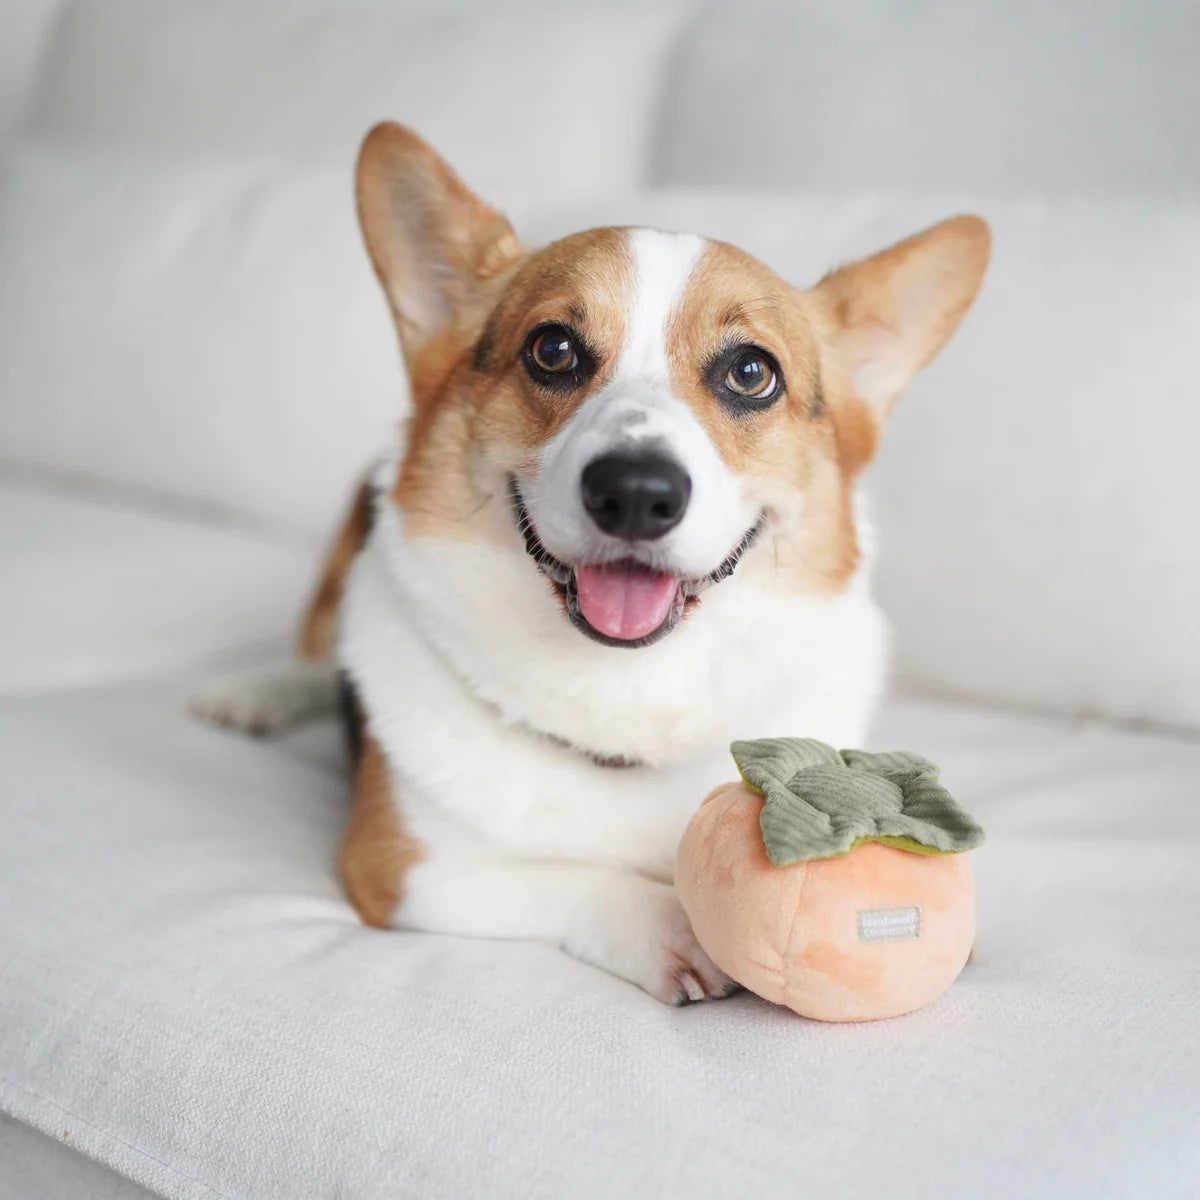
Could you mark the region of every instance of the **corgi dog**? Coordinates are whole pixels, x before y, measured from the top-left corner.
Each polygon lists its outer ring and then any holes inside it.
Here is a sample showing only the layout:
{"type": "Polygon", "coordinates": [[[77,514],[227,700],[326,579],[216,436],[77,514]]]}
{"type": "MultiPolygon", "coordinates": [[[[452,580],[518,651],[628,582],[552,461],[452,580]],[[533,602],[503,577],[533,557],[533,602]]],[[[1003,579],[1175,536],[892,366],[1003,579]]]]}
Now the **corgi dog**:
{"type": "Polygon", "coordinates": [[[353,805],[339,859],[343,883],[362,920],[373,926],[550,942],[674,1005],[728,995],[735,987],[699,947],[672,887],[674,853],[686,822],[708,791],[730,777],[729,743],[736,738],[802,734],[840,745],[861,745],[884,678],[887,630],[870,592],[858,484],[901,389],[950,337],[975,297],[989,260],[990,230],[980,218],[960,215],[799,290],[731,244],[645,228],[598,228],[531,250],[431,147],[405,127],[386,122],[368,133],[357,164],[357,203],[366,246],[393,316],[410,378],[412,405],[402,448],[365,481],[335,543],[301,636],[305,666],[290,677],[228,689],[200,705],[211,720],[266,731],[330,705],[340,680],[353,735],[353,805]]]}

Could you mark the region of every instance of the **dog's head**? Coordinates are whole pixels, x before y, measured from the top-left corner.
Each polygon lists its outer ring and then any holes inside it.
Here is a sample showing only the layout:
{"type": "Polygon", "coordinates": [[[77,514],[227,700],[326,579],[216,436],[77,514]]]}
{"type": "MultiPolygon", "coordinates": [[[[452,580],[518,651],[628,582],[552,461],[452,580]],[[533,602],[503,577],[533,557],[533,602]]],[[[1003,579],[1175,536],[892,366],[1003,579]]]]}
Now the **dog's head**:
{"type": "Polygon", "coordinates": [[[480,539],[520,557],[556,593],[566,617],[585,635],[608,645],[643,647],[668,635],[705,594],[757,556],[768,557],[775,588],[835,592],[853,575],[858,560],[853,480],[873,455],[881,423],[904,385],[950,336],[977,293],[987,262],[990,237],[979,217],[956,217],[876,255],[835,271],[807,292],[795,289],[754,258],[725,243],[645,229],[607,228],[576,234],[537,251],[524,248],[503,216],[473,195],[441,157],[410,131],[387,123],[368,134],[358,163],[358,201],[367,247],[391,305],[411,377],[414,410],[394,496],[413,535],[480,539]]]}

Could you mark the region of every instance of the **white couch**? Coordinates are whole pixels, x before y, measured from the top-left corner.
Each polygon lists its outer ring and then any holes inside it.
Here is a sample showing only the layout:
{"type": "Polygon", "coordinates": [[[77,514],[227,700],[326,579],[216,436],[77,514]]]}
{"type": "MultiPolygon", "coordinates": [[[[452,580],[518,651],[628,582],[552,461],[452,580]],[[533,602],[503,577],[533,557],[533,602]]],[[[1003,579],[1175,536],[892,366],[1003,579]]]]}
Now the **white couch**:
{"type": "Polygon", "coordinates": [[[1200,421],[1194,362],[1200,319],[1200,10],[1188,3],[797,5],[395,4],[325,0],[24,0],[13,8],[0,127],[14,130],[0,179],[0,1197],[588,1197],[592,1196],[1197,1197],[1200,1177],[1200,489],[1194,464],[1200,421]],[[997,232],[994,271],[974,314],[898,410],[870,485],[881,535],[880,588],[895,619],[897,686],[872,741],[926,752],[991,835],[978,857],[980,928],[976,959],[942,1001],[910,1017],[863,1027],[812,1025],[748,996],[675,1011],[546,947],[372,932],[357,925],[331,871],[346,793],[336,728],[322,724],[270,743],[241,741],[188,720],[186,698],[214,676],[279,659],[347,481],[403,414],[403,375],[353,227],[348,173],[358,133],[385,114],[421,127],[535,240],[594,222],[643,221],[735,239],[797,281],[963,207],[987,214],[997,232]]]}

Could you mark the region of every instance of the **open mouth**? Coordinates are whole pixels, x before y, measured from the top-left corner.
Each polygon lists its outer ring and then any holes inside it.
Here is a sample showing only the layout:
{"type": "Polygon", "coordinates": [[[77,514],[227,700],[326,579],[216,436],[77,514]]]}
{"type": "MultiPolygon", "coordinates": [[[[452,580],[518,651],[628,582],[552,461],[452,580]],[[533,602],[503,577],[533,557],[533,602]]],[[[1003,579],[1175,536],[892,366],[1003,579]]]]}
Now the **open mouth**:
{"type": "Polygon", "coordinates": [[[741,559],[765,527],[765,514],[761,514],[717,569],[700,578],[683,578],[629,559],[571,566],[550,554],[543,545],[513,476],[508,483],[513,513],[528,554],[554,586],[572,623],[588,636],[605,645],[638,648],[652,644],[673,630],[687,609],[696,603],[704,590],[732,575],[741,559]]]}

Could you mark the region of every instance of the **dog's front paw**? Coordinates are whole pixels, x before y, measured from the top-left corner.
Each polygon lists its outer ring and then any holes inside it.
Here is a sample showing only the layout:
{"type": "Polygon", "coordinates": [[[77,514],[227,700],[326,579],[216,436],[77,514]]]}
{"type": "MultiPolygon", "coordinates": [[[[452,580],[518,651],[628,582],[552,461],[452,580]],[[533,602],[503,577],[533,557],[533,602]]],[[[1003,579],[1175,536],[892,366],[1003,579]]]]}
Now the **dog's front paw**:
{"type": "Polygon", "coordinates": [[[631,877],[627,894],[601,914],[598,928],[590,930],[577,945],[568,947],[572,952],[634,983],[663,1002],[676,1006],[730,995],[740,986],[714,964],[698,943],[682,907],[671,886],[639,877],[631,877]]]}
{"type": "Polygon", "coordinates": [[[332,710],[336,705],[337,696],[336,677],[330,669],[322,665],[299,664],[285,673],[243,679],[224,685],[192,700],[189,710],[196,716],[210,723],[260,737],[278,733],[309,718],[332,710]]]}

